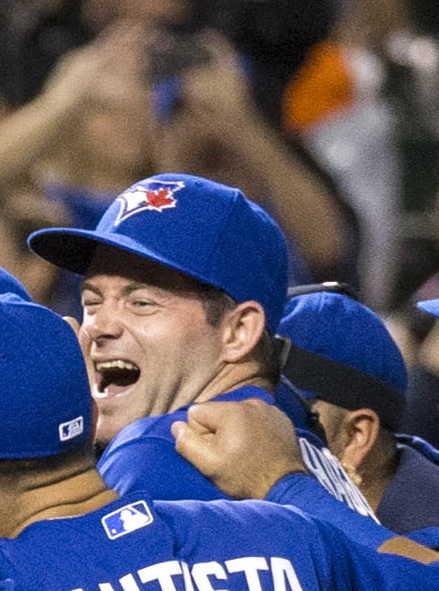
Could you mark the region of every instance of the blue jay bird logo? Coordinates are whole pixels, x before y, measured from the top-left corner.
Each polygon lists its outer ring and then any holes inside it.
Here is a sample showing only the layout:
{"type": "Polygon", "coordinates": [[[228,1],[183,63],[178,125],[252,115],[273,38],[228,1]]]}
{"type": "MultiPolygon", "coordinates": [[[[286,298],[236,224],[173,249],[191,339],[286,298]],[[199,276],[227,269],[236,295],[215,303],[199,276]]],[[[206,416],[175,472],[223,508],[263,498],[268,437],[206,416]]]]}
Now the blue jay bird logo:
{"type": "Polygon", "coordinates": [[[175,197],[175,193],[183,189],[185,185],[183,181],[173,182],[152,181],[145,185],[136,185],[117,198],[121,205],[120,210],[114,225],[116,226],[129,217],[142,211],[149,210],[160,212],[166,209],[177,207],[177,200],[175,197]]]}

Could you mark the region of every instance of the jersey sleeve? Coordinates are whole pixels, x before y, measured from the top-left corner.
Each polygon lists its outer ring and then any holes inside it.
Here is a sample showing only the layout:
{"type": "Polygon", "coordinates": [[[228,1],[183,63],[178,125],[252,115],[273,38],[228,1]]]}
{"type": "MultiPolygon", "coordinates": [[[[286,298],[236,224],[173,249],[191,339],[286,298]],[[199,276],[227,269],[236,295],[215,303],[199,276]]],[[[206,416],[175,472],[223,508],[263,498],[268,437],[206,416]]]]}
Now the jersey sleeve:
{"type": "Polygon", "coordinates": [[[355,542],[338,529],[326,523],[320,522],[319,527],[321,535],[321,542],[326,551],[330,552],[334,570],[334,589],[355,589],[355,591],[369,591],[373,589],[381,591],[439,591],[439,573],[436,563],[426,565],[411,559],[391,554],[381,553],[367,546],[367,539],[359,538],[355,542]]]}
{"type": "Polygon", "coordinates": [[[149,437],[145,439],[129,441],[112,450],[108,454],[104,454],[98,464],[98,471],[104,479],[109,487],[117,491],[121,495],[142,490],[146,490],[152,498],[164,500],[198,499],[205,500],[228,498],[194,467],[175,452],[174,445],[165,439],[158,437],[149,437]]]}
{"type": "Polygon", "coordinates": [[[369,517],[362,515],[351,509],[343,502],[338,500],[333,496],[313,477],[300,473],[286,476],[275,484],[269,492],[265,499],[276,503],[292,505],[319,519],[331,524],[342,530],[350,539],[359,540],[375,549],[379,547],[387,540],[395,536],[396,534],[380,525],[369,517]]]}
{"type": "Polygon", "coordinates": [[[214,588],[240,589],[269,589],[299,591],[353,591],[439,591],[437,570],[408,559],[378,552],[349,538],[340,530],[289,505],[280,506],[271,502],[242,500],[233,502],[219,501],[208,503],[189,501],[176,504],[160,502],[155,503],[155,509],[173,532],[174,549],[178,556],[190,566],[196,588],[214,588]]]}

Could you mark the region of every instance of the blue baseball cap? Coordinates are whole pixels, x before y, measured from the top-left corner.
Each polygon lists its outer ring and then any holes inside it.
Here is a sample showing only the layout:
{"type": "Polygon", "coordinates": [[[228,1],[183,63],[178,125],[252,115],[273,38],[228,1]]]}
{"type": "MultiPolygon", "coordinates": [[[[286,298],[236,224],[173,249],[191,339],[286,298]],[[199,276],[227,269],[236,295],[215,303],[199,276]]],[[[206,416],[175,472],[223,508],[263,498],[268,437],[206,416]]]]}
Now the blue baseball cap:
{"type": "Polygon", "coordinates": [[[31,297],[23,285],[10,273],[5,269],[0,267],[0,294],[10,293],[14,294],[23,299],[27,301],[31,301],[31,297]]]}
{"type": "Polygon", "coordinates": [[[92,402],[84,360],[75,333],[62,317],[46,308],[10,293],[0,295],[0,459],[13,459],[52,456],[68,450],[92,438],[92,402]]]}
{"type": "Polygon", "coordinates": [[[71,228],[50,228],[34,232],[28,239],[29,246],[40,257],[60,267],[81,275],[86,274],[96,247],[100,244],[111,245],[172,268],[212,286],[222,289],[238,302],[253,300],[258,301],[265,309],[268,329],[275,332],[282,314],[287,288],[287,251],[285,238],[277,223],[260,207],[246,198],[240,190],[202,178],[183,174],[161,174],[138,182],[117,197],[107,210],[94,231],[71,228]]]}
{"type": "Polygon", "coordinates": [[[407,385],[407,373],[403,356],[381,318],[369,308],[347,295],[329,291],[319,291],[292,297],[286,305],[278,330],[278,334],[288,338],[293,344],[282,372],[292,383],[299,387],[305,397],[317,397],[350,410],[369,408],[374,409],[384,424],[392,429],[397,429],[405,404],[405,392],[407,385]]]}
{"type": "Polygon", "coordinates": [[[428,313],[436,317],[439,317],[439,299],[432,299],[430,300],[426,300],[417,302],[416,305],[419,309],[428,313]]]}

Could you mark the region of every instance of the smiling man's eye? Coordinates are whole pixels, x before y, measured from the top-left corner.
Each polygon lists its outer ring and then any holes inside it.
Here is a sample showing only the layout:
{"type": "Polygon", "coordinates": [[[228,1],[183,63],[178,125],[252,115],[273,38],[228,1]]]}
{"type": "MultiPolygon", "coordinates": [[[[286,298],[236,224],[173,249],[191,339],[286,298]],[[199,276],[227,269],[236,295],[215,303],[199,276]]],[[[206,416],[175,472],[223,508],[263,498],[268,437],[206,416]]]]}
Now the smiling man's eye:
{"type": "Polygon", "coordinates": [[[83,299],[81,303],[83,307],[87,307],[100,304],[98,303],[100,302],[96,299],[90,299],[86,298],[88,299],[83,299]]]}
{"type": "Polygon", "coordinates": [[[81,304],[83,308],[92,308],[100,304],[101,301],[100,298],[95,295],[83,295],[81,298],[81,304]]]}
{"type": "Polygon", "coordinates": [[[127,307],[132,311],[137,314],[148,314],[152,312],[156,306],[156,302],[150,299],[140,298],[130,298],[127,302],[127,307]]]}

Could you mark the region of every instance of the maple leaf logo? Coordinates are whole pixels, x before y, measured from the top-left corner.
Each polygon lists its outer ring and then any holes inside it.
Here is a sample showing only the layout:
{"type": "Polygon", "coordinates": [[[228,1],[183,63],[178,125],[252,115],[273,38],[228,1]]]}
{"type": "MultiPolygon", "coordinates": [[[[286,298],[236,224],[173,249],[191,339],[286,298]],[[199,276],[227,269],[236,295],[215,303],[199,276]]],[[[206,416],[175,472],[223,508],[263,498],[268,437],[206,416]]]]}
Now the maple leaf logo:
{"type": "Polygon", "coordinates": [[[145,202],[149,208],[159,211],[164,208],[175,207],[176,200],[174,199],[172,190],[166,188],[162,188],[152,191],[148,191],[145,196],[145,202]]]}
{"type": "Polygon", "coordinates": [[[186,186],[183,181],[173,182],[156,181],[149,183],[148,188],[139,184],[134,186],[118,197],[117,201],[119,202],[120,206],[119,212],[113,226],[118,226],[120,223],[128,218],[145,210],[151,210],[161,212],[165,209],[173,208],[177,206],[177,200],[174,195],[186,186]]]}

